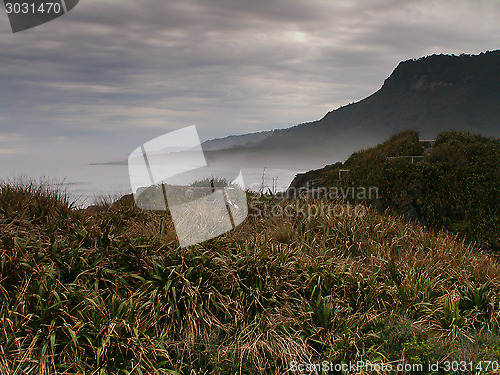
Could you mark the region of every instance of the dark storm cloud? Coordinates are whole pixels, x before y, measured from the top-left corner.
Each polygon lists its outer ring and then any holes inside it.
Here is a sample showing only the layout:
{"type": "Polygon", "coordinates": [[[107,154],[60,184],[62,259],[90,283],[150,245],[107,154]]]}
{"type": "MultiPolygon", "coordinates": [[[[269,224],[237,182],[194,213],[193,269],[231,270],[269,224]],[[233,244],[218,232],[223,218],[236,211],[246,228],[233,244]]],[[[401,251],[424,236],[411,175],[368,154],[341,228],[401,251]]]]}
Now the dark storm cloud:
{"type": "Polygon", "coordinates": [[[10,146],[0,137],[0,151],[27,150],[19,146],[28,143],[44,149],[43,139],[50,138],[52,150],[54,137],[64,137],[65,143],[72,142],[77,147],[103,147],[123,153],[150,138],[179,127],[197,123],[204,138],[288,126],[317,119],[333,108],[361,99],[378,89],[399,61],[432,53],[476,53],[498,47],[500,5],[498,1],[432,0],[407,1],[395,0],[345,1],[317,0],[235,0],[139,1],[83,0],[72,12],[53,22],[19,34],[11,34],[6,17],[0,25],[0,93],[0,136],[17,135],[10,146]]]}

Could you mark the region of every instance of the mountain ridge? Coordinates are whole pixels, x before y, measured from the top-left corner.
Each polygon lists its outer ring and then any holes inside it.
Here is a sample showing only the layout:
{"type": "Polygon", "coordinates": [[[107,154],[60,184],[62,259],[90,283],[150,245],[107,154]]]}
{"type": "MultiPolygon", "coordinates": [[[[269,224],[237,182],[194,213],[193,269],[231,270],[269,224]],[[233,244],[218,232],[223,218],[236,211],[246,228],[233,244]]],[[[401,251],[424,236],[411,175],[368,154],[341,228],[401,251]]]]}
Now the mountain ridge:
{"type": "MultiPolygon", "coordinates": [[[[479,53],[479,55],[432,55],[400,62],[378,90],[371,95],[359,101],[330,111],[321,119],[287,128],[275,130],[258,142],[243,143],[223,150],[211,150],[211,158],[222,159],[237,157],[244,165],[248,163],[271,166],[290,167],[299,165],[305,168],[317,167],[345,159],[353,152],[370,146],[375,143],[381,142],[392,134],[411,128],[417,130],[423,138],[434,138],[440,131],[450,130],[469,131],[496,138],[500,137],[500,57],[500,50],[479,53]]],[[[247,137],[253,133],[238,137],[247,137]]]]}

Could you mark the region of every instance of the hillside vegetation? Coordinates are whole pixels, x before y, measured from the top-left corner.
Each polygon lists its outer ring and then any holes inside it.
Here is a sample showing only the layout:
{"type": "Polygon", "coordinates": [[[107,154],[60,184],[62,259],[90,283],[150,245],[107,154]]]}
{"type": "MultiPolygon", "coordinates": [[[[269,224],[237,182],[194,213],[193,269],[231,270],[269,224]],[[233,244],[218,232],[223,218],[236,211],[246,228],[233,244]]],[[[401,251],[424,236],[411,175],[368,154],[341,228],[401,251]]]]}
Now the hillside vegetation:
{"type": "MultiPolygon", "coordinates": [[[[131,204],[120,203],[102,207],[101,212],[75,211],[60,192],[36,184],[4,183],[0,191],[0,374],[284,374],[294,361],[303,363],[364,361],[402,363],[423,363],[448,360],[472,361],[486,369],[486,360],[500,360],[500,269],[497,260],[446,234],[425,231],[421,227],[368,209],[365,216],[261,217],[254,210],[241,227],[220,237],[186,249],[180,249],[168,213],[139,210],[131,204]]],[[[267,204],[284,205],[290,201],[249,196],[267,204]]],[[[303,200],[303,204],[341,204],[330,200],[303,200]]]]}
{"type": "Polygon", "coordinates": [[[457,234],[469,241],[474,241],[485,248],[500,249],[500,144],[499,140],[465,132],[450,131],[439,133],[434,142],[420,141],[417,131],[409,130],[393,136],[387,141],[375,147],[355,153],[343,163],[338,163],[299,176],[291,183],[294,188],[308,185],[312,187],[329,186],[373,186],[378,188],[381,208],[388,208],[413,220],[436,230],[444,229],[457,234]],[[343,174],[339,181],[339,170],[349,170],[343,174]]]}

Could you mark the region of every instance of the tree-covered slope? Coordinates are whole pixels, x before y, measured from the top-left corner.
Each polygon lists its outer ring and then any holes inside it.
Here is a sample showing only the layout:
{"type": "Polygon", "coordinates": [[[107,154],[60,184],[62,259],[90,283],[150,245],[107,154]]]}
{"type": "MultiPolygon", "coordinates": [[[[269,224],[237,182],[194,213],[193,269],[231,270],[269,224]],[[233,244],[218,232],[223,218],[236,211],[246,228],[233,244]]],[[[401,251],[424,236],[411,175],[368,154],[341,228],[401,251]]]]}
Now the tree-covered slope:
{"type": "Polygon", "coordinates": [[[344,162],[331,165],[296,177],[291,186],[297,189],[301,186],[376,186],[380,194],[378,203],[384,208],[390,208],[434,229],[445,229],[458,234],[471,241],[477,241],[485,247],[500,248],[500,142],[496,139],[470,133],[452,131],[439,133],[434,142],[421,142],[416,131],[412,130],[394,135],[387,141],[375,147],[355,153],[344,162]],[[348,171],[339,182],[339,173],[341,169],[348,171]]]}

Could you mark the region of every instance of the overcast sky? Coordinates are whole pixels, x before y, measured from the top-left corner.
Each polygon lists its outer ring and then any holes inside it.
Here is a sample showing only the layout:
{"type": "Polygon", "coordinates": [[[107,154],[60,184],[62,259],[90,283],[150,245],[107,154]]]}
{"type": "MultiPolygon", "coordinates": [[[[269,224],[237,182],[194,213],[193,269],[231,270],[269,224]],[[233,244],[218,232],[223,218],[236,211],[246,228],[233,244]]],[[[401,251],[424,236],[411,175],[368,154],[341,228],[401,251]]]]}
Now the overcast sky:
{"type": "Polygon", "coordinates": [[[435,53],[474,54],[499,48],[500,36],[500,1],[495,0],[206,0],[81,0],[79,5],[66,15],[47,24],[16,34],[12,33],[5,12],[0,16],[0,174],[26,164],[46,166],[62,162],[85,163],[123,159],[136,147],[146,141],[174,129],[196,124],[203,139],[287,127],[321,118],[330,110],[364,98],[377,90],[400,61],[435,53]]]}

